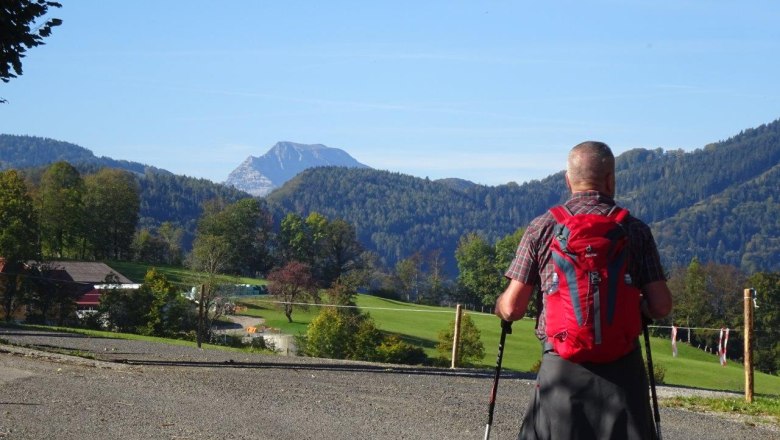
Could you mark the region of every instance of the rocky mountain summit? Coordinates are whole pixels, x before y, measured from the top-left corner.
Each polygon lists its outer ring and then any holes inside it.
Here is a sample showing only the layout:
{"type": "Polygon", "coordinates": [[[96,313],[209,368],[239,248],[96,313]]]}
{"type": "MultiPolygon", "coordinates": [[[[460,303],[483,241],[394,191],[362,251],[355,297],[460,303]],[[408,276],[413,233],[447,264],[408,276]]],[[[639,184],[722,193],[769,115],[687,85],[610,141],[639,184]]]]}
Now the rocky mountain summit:
{"type": "Polygon", "coordinates": [[[261,197],[279,187],[299,173],[310,168],[326,166],[338,166],[354,168],[371,168],[359,162],[341,149],[328,147],[320,144],[302,144],[290,142],[278,142],[266,153],[260,157],[250,156],[230,173],[225,183],[252,195],[261,197]]]}

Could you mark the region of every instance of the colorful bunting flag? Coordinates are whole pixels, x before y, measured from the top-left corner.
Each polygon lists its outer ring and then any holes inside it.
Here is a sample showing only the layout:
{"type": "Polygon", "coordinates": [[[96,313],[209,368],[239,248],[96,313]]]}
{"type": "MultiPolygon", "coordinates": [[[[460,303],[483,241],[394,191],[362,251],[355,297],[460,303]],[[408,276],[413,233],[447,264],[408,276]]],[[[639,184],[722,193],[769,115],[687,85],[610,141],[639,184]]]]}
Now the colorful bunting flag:
{"type": "Polygon", "coordinates": [[[720,332],[719,345],[719,354],[720,362],[722,366],[726,366],[727,361],[726,358],[726,352],[728,340],[729,332],[729,328],[721,328],[720,332]]]}

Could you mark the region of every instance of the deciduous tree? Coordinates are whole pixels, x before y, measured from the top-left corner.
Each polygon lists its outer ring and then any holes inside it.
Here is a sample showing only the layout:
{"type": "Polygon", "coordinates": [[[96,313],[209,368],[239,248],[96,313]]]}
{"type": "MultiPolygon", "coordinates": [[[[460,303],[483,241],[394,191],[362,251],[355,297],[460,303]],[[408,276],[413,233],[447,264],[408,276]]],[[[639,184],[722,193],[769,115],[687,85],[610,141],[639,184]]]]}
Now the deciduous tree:
{"type": "Polygon", "coordinates": [[[166,264],[181,264],[182,258],[182,242],[184,235],[184,229],[171,222],[163,222],[158,229],[158,235],[165,243],[167,248],[166,257],[166,264]]]}
{"type": "Polygon", "coordinates": [[[149,229],[144,228],[137,232],[131,245],[133,253],[133,261],[155,264],[164,264],[169,262],[169,248],[167,243],[160,237],[152,233],[149,229]]]}
{"type": "Polygon", "coordinates": [[[131,174],[125,171],[114,169],[105,168],[94,174],[86,176],[84,180],[86,188],[85,207],[89,216],[86,227],[89,247],[95,259],[130,259],[132,253],[131,246],[139,217],[140,203],[139,189],[135,180],[131,174]]]}
{"type": "Polygon", "coordinates": [[[459,271],[458,282],[462,288],[478,299],[483,305],[494,305],[497,297],[501,292],[505,282],[503,276],[503,272],[496,269],[495,256],[495,248],[479,235],[475,233],[471,233],[462,237],[456,251],[456,256],[459,271]]]}
{"type": "Polygon", "coordinates": [[[0,270],[0,289],[2,293],[4,314],[7,320],[12,319],[14,311],[21,305],[20,296],[22,279],[18,276],[24,271],[24,263],[29,260],[40,258],[40,249],[38,243],[38,221],[34,210],[33,203],[24,180],[15,170],[0,172],[0,256],[3,260],[0,270]]]}
{"type": "Polygon", "coordinates": [[[336,219],[327,223],[325,227],[325,235],[321,241],[321,255],[323,266],[323,283],[324,287],[329,287],[343,276],[352,271],[360,269],[362,265],[360,259],[363,249],[357,239],[355,229],[352,225],[345,221],[340,219],[336,219]]]}
{"type": "Polygon", "coordinates": [[[84,182],[79,172],[67,162],[61,161],[50,166],[43,174],[37,196],[37,202],[40,221],[42,250],[44,255],[59,259],[65,257],[73,258],[79,255],[79,245],[83,241],[86,216],[84,201],[85,188],[84,182]]]}
{"type": "Polygon", "coordinates": [[[99,312],[104,318],[109,328],[114,331],[132,333],[136,333],[145,328],[154,298],[150,290],[142,290],[120,289],[113,279],[107,278],[106,282],[115,286],[102,292],[100,299],[99,312]]]}
{"type": "Polygon", "coordinates": [[[422,268],[422,257],[418,252],[413,255],[398,262],[395,269],[398,282],[401,292],[404,296],[407,302],[414,302],[418,300],[420,295],[420,290],[423,288],[424,276],[422,268]]]}
{"type": "Polygon", "coordinates": [[[271,220],[269,214],[262,208],[256,199],[247,198],[224,206],[219,203],[213,203],[206,207],[203,214],[198,223],[198,229],[196,241],[203,236],[219,237],[227,246],[223,270],[230,273],[248,275],[254,275],[254,272],[265,270],[269,264],[268,253],[268,242],[271,226],[271,220]]]}
{"type": "Polygon", "coordinates": [[[194,327],[194,318],[193,309],[188,301],[180,294],[180,290],[170,283],[164,275],[151,268],[145,275],[144,282],[138,292],[144,297],[151,297],[152,301],[146,320],[145,333],[157,336],[172,336],[190,329],[194,327]]]}
{"type": "MultiPolygon", "coordinates": [[[[0,79],[6,83],[23,73],[22,64],[22,59],[28,49],[44,44],[43,40],[51,35],[52,28],[61,25],[62,20],[54,17],[42,22],[38,21],[48,13],[49,8],[60,8],[61,4],[53,1],[37,0],[13,0],[11,1],[3,1],[0,5],[0,50],[0,79]]],[[[7,102],[0,98],[0,103],[7,102]]]]}
{"type": "Polygon", "coordinates": [[[292,315],[295,303],[304,302],[308,300],[318,301],[317,288],[308,266],[302,263],[295,261],[288,263],[283,267],[272,270],[268,276],[268,287],[269,293],[275,297],[281,304],[285,315],[290,323],[292,322],[292,315]]]}
{"type": "Polygon", "coordinates": [[[777,374],[780,370],[780,273],[755,273],[749,279],[747,285],[755,289],[758,308],[754,310],[754,327],[756,356],[755,363],[757,369],[772,374],[777,374]]]}

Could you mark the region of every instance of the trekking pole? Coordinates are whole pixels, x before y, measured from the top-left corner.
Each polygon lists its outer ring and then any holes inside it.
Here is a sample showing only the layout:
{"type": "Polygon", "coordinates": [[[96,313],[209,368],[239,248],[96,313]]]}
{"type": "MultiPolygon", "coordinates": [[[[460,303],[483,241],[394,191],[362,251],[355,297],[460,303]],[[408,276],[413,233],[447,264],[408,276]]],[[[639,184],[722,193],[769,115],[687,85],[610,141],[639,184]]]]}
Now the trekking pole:
{"type": "Polygon", "coordinates": [[[663,440],[660,421],[660,415],[656,391],[656,387],[653,367],[648,326],[648,321],[643,319],[643,329],[648,370],[652,400],[653,404],[654,422],[656,433],[658,440],[663,440]]]}
{"type": "Polygon", "coordinates": [[[488,440],[489,438],[494,412],[497,390],[500,374],[506,335],[512,333],[512,328],[511,330],[512,323],[511,321],[501,320],[501,332],[496,364],[495,375],[490,397],[489,405],[488,418],[485,433],[484,440],[488,440]]]}

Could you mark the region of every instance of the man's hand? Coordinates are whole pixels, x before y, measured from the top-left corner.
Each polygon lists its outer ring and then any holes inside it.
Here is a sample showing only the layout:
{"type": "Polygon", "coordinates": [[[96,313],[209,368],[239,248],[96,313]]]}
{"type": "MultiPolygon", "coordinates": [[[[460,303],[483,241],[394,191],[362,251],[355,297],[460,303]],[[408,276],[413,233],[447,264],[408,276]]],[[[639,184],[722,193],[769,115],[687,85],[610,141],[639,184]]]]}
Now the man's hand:
{"type": "Polygon", "coordinates": [[[531,295],[533,291],[533,285],[528,285],[516,280],[511,280],[505,291],[499,297],[496,303],[495,314],[503,320],[508,321],[515,321],[521,319],[525,314],[529,301],[531,295]]]}
{"type": "Polygon", "coordinates": [[[512,334],[512,321],[501,320],[501,325],[502,331],[506,334],[512,334]]]}
{"type": "Polygon", "coordinates": [[[671,293],[665,281],[654,281],[642,287],[643,299],[641,306],[643,315],[653,320],[663,318],[671,312],[672,306],[672,300],[671,293]]]}

